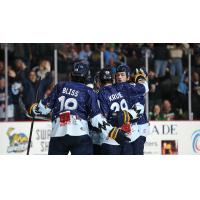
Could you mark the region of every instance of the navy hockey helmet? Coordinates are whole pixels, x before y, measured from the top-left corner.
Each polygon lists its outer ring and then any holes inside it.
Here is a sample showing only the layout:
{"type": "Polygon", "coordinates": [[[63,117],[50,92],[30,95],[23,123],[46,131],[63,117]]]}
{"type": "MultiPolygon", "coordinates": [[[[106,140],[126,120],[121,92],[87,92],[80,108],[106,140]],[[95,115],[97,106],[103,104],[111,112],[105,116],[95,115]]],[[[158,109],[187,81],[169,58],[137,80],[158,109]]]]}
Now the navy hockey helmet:
{"type": "Polygon", "coordinates": [[[112,77],[112,70],[109,68],[104,68],[100,71],[99,76],[100,83],[101,82],[108,82],[106,81],[111,82],[112,82],[113,78],[112,77]]]}
{"type": "Polygon", "coordinates": [[[126,72],[126,76],[129,77],[130,77],[130,67],[129,69],[128,65],[124,64],[118,64],[120,65],[116,66],[116,73],[121,72],[126,72]]]}
{"type": "Polygon", "coordinates": [[[89,76],[90,69],[89,71],[89,64],[88,62],[83,60],[84,61],[79,61],[74,63],[73,65],[72,74],[71,72],[72,77],[86,78],[85,79],[89,76]]]}

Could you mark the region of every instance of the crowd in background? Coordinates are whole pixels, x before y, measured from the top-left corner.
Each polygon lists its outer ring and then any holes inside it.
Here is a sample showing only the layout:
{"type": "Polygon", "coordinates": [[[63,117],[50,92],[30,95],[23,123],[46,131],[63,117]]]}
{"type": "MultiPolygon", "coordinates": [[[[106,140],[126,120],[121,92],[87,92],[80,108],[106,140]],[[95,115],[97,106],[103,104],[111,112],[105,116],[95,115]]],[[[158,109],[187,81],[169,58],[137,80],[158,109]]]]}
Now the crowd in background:
{"type": "MultiPolygon", "coordinates": [[[[148,55],[149,69],[148,73],[149,81],[149,118],[152,120],[188,120],[188,50],[192,51],[192,106],[193,118],[199,120],[200,118],[200,82],[199,78],[200,70],[200,44],[185,44],[175,43],[167,44],[163,43],[127,44],[97,44],[99,43],[91,44],[69,43],[67,44],[8,44],[8,78],[9,82],[8,91],[8,118],[10,121],[17,120],[27,120],[26,112],[30,105],[35,101],[36,91],[40,82],[38,94],[38,99],[48,95],[51,91],[54,85],[54,78],[55,74],[53,65],[54,61],[54,49],[57,49],[58,55],[58,80],[69,80],[69,75],[74,61],[78,59],[83,59],[89,61],[90,65],[91,77],[94,77],[96,73],[100,70],[101,60],[101,53],[103,51],[104,65],[116,66],[114,65],[121,62],[127,63],[132,72],[136,68],[145,67],[145,55],[148,55]]],[[[0,44],[0,121],[5,121],[5,74],[4,49],[5,44],[0,44]]]]}

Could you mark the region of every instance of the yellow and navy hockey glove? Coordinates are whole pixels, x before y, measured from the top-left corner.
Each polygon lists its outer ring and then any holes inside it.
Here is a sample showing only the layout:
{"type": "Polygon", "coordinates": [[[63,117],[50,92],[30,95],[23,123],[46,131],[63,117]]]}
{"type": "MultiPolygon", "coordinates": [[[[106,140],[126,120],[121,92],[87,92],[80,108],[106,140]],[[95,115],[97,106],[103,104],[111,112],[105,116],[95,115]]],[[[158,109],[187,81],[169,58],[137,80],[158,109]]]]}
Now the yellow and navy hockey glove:
{"type": "Polygon", "coordinates": [[[30,116],[41,115],[41,112],[39,110],[38,103],[33,103],[30,107],[28,111],[28,112],[30,116]]]}
{"type": "Polygon", "coordinates": [[[111,125],[113,126],[120,127],[131,122],[132,120],[132,116],[128,111],[124,110],[123,111],[119,111],[112,113],[112,114],[109,120],[108,120],[111,125]]]}
{"type": "Polygon", "coordinates": [[[51,111],[51,109],[50,109],[46,106],[41,103],[41,100],[38,105],[38,103],[34,103],[30,106],[29,110],[28,114],[29,112],[29,115],[33,116],[40,115],[48,115],[51,111]]]}
{"type": "Polygon", "coordinates": [[[110,131],[110,132],[108,136],[113,139],[120,144],[128,143],[130,141],[130,137],[129,139],[125,134],[127,133],[125,132],[119,128],[115,127],[110,131]]]}
{"type": "Polygon", "coordinates": [[[137,82],[145,80],[146,82],[147,78],[147,73],[145,73],[143,69],[140,68],[138,71],[137,67],[133,77],[133,81],[136,83],[139,83],[137,82]]]}

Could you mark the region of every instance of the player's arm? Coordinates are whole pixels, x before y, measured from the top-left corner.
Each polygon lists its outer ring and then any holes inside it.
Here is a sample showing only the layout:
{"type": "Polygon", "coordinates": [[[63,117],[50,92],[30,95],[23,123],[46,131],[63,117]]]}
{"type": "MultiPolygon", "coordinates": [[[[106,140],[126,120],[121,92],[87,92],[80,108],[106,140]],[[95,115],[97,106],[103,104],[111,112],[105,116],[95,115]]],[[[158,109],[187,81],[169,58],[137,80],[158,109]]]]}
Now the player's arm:
{"type": "Polygon", "coordinates": [[[124,125],[124,124],[128,124],[140,118],[140,117],[144,112],[144,106],[138,102],[139,103],[134,104],[134,107],[133,105],[132,109],[118,111],[113,113],[112,114],[109,120],[110,123],[114,126],[120,127],[124,125]]]}
{"type": "Polygon", "coordinates": [[[126,135],[125,136],[126,132],[119,128],[115,127],[108,123],[105,117],[103,117],[103,115],[99,113],[95,116],[91,118],[91,125],[94,127],[98,128],[105,136],[113,139],[120,144],[122,144],[130,141],[130,140],[126,135]]]}

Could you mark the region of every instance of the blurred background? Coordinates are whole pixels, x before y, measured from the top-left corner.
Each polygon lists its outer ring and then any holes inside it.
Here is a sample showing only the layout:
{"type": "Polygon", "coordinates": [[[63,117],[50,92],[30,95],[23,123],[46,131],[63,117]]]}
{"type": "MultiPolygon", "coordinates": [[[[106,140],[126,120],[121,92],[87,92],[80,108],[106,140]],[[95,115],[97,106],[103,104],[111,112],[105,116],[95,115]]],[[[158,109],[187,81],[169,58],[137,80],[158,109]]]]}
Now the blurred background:
{"type": "Polygon", "coordinates": [[[91,77],[90,82],[92,83],[96,73],[106,65],[112,65],[114,69],[115,64],[122,62],[127,64],[133,72],[134,68],[144,67],[148,73],[149,77],[149,85],[150,91],[146,98],[146,110],[149,115],[150,120],[200,120],[200,84],[199,80],[200,68],[200,44],[190,43],[87,43],[61,43],[57,44],[45,43],[8,43],[10,44],[0,43],[0,121],[24,121],[29,119],[26,116],[26,110],[35,100],[37,84],[40,77],[42,78],[39,93],[39,99],[49,94],[56,83],[61,80],[69,80],[69,75],[73,62],[77,59],[86,59],[90,64],[91,77]]]}

